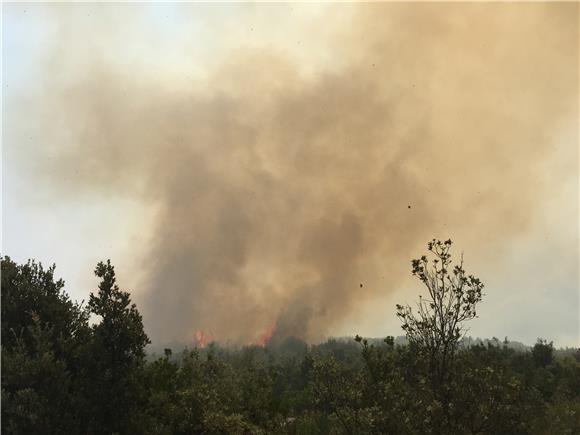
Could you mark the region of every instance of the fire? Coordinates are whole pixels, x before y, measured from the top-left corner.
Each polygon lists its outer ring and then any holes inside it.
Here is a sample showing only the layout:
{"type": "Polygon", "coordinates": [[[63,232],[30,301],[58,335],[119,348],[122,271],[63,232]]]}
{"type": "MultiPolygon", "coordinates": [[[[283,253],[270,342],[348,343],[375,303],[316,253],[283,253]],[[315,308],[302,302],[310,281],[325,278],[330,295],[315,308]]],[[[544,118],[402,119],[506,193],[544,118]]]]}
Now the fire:
{"type": "Polygon", "coordinates": [[[207,333],[202,330],[197,330],[194,334],[193,341],[196,346],[203,349],[204,348],[212,341],[213,341],[213,337],[212,334],[207,333]]]}
{"type": "Polygon", "coordinates": [[[272,338],[276,331],[276,324],[273,324],[264,332],[260,335],[256,342],[257,346],[265,347],[269,342],[272,338]]]}
{"type": "MultiPolygon", "coordinates": [[[[201,349],[206,348],[210,343],[214,341],[214,335],[201,329],[194,332],[192,341],[195,346],[201,349]]],[[[276,324],[273,324],[265,330],[262,334],[260,334],[256,340],[252,342],[246,342],[250,345],[254,345],[264,347],[268,344],[276,332],[276,324]]]]}

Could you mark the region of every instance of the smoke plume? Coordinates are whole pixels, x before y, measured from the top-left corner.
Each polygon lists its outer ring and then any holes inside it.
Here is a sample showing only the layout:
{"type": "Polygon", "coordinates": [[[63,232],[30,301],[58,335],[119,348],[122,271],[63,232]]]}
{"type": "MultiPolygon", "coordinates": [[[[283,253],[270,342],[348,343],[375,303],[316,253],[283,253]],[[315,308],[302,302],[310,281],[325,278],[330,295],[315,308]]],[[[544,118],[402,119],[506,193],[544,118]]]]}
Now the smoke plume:
{"type": "MultiPolygon", "coordinates": [[[[252,342],[275,323],[278,334],[314,340],[332,331],[362,300],[395,288],[409,272],[408,262],[432,236],[453,237],[458,233],[479,243],[491,243],[525,230],[531,216],[538,213],[538,198],[547,197],[555,185],[546,174],[560,132],[577,123],[578,41],[577,4],[388,3],[320,6],[312,14],[306,5],[230,5],[232,15],[217,13],[207,5],[185,4],[176,7],[189,18],[209,13],[216,28],[199,31],[186,27],[173,35],[176,53],[191,53],[191,70],[182,65],[177,71],[150,57],[147,69],[139,54],[128,51],[131,39],[157,42],[140,5],[95,5],[89,18],[83,5],[47,5],[55,23],[54,45],[46,55],[46,82],[36,103],[38,128],[48,144],[39,153],[49,156],[36,170],[47,185],[72,198],[93,195],[132,197],[154,210],[152,220],[136,224],[143,236],[143,245],[135,247],[134,257],[139,258],[141,285],[134,295],[153,340],[190,339],[198,329],[221,341],[252,342]],[[203,55],[192,47],[205,46],[203,55]]],[[[558,166],[573,174],[573,163],[558,166]]]]}

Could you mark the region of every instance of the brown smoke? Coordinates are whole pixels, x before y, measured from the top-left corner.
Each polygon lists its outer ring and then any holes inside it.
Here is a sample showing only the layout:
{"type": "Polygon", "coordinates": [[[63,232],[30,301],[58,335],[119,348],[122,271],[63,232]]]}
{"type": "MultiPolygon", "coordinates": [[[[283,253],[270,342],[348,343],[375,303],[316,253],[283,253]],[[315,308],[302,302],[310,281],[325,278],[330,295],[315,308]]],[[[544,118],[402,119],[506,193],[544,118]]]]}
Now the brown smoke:
{"type": "MultiPolygon", "coordinates": [[[[314,340],[331,331],[361,300],[396,287],[408,272],[408,261],[430,237],[464,234],[480,243],[492,243],[525,228],[530,216],[538,212],[538,200],[555,188],[543,178],[560,130],[577,121],[578,37],[577,4],[457,4],[386,4],[329,5],[316,24],[305,25],[302,34],[289,34],[285,45],[272,40],[259,46],[228,40],[233,48],[207,66],[204,77],[194,76],[174,87],[171,77],[132,70],[130,60],[115,58],[115,27],[131,20],[135,10],[113,20],[104,19],[88,31],[75,21],[83,9],[53,5],[60,26],[59,43],[46,66],[52,88],[43,95],[41,132],[58,147],[42,151],[54,157],[39,170],[63,194],[77,196],[92,193],[136,197],[156,210],[153,226],[145,228],[146,251],[133,253],[142,260],[143,287],[135,296],[154,340],[189,339],[196,330],[208,331],[217,339],[248,343],[276,322],[279,332],[314,340]],[[309,72],[300,62],[300,46],[316,66],[309,72]],[[60,79],[64,71],[75,80],[60,79]]],[[[294,20],[288,5],[238,5],[250,18],[233,23],[225,31],[274,33],[279,19],[294,20]]],[[[194,15],[203,10],[199,5],[182,5],[183,11],[194,15]]],[[[178,44],[194,37],[185,32],[178,44]]],[[[214,39],[228,39],[216,30],[214,39]]]]}

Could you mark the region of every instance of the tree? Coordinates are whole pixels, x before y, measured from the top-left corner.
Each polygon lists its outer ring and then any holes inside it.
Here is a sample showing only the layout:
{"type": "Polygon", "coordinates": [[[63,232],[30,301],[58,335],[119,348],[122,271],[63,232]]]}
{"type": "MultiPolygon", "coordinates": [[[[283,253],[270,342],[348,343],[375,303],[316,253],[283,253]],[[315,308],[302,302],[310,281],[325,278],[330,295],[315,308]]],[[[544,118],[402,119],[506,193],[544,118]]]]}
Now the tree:
{"type": "Polygon", "coordinates": [[[91,294],[88,306],[91,313],[102,319],[92,327],[92,342],[90,351],[87,355],[86,365],[89,369],[85,375],[90,381],[92,407],[94,414],[89,429],[103,433],[130,433],[130,425],[137,420],[136,415],[142,410],[145,394],[142,377],[145,360],[145,346],[150,342],[143,328],[142,318],[135,305],[131,302],[129,293],[121,291],[116,283],[114,268],[109,261],[105,263],[99,261],[94,274],[101,279],[97,294],[91,294]]]}
{"type": "Polygon", "coordinates": [[[32,261],[19,265],[6,256],[2,260],[1,268],[2,282],[1,289],[2,305],[2,428],[4,432],[14,434],[50,433],[57,434],[75,433],[79,431],[83,401],[76,388],[80,373],[78,356],[83,344],[89,338],[88,312],[78,304],[72,302],[63,290],[64,281],[54,279],[55,266],[46,269],[39,263],[32,261]]]}
{"type": "Polygon", "coordinates": [[[364,381],[364,373],[359,370],[351,371],[348,367],[330,355],[322,357],[311,358],[311,374],[310,385],[313,395],[314,407],[324,414],[334,416],[338,421],[343,433],[350,434],[357,434],[368,433],[369,427],[369,419],[363,407],[364,398],[362,385],[364,381]]]}
{"type": "Polygon", "coordinates": [[[34,316],[32,325],[27,328],[26,334],[27,340],[23,340],[24,334],[18,338],[12,350],[2,350],[2,428],[5,433],[16,434],[29,434],[40,433],[63,434],[77,432],[79,420],[75,412],[75,403],[71,389],[71,377],[67,370],[66,361],[56,356],[54,351],[55,347],[52,339],[53,331],[51,327],[41,323],[39,316],[34,316]]]}
{"type": "Polygon", "coordinates": [[[429,378],[436,398],[441,404],[445,414],[449,401],[449,378],[460,340],[466,331],[464,323],[476,317],[476,306],[482,299],[483,282],[472,275],[467,275],[463,267],[463,254],[459,263],[453,266],[450,252],[452,240],[442,241],[433,239],[427,246],[433,258],[429,260],[424,254],[421,258],[412,260],[412,274],[418,277],[428,291],[427,297],[420,296],[416,312],[408,305],[397,305],[397,315],[402,322],[402,328],[405,332],[411,346],[426,359],[429,378]]]}
{"type": "Polygon", "coordinates": [[[532,350],[532,354],[534,362],[536,366],[544,368],[553,362],[553,342],[548,343],[547,340],[542,339],[538,338],[537,342],[534,346],[532,350]]]}
{"type": "Polygon", "coordinates": [[[62,279],[55,280],[54,275],[55,269],[54,265],[46,269],[41,264],[34,261],[29,261],[25,264],[19,265],[6,256],[1,261],[1,337],[3,350],[10,350],[17,345],[22,346],[33,345],[34,341],[31,334],[31,327],[37,323],[50,328],[52,334],[50,338],[56,347],[54,350],[58,356],[65,356],[69,354],[71,341],[76,337],[83,334],[87,331],[88,312],[81,305],[70,300],[69,296],[64,292],[64,283],[62,279]]]}

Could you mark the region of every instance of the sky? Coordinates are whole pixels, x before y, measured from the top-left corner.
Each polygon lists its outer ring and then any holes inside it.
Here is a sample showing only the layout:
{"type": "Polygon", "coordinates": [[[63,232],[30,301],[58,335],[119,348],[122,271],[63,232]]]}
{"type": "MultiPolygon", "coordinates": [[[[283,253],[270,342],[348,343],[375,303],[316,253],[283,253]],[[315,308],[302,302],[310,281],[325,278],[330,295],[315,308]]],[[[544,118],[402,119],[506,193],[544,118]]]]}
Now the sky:
{"type": "Polygon", "coordinates": [[[316,341],[332,336],[360,334],[366,336],[403,335],[393,309],[396,303],[413,302],[424,290],[410,272],[410,260],[423,254],[431,238],[453,239],[455,256],[464,253],[465,268],[485,282],[485,297],[469,332],[471,336],[508,338],[532,345],[539,336],[566,347],[579,345],[578,5],[574,3],[441,3],[336,3],[290,4],[16,3],[2,5],[2,254],[21,262],[31,258],[56,266],[72,298],[85,301],[97,284],[92,271],[99,260],[110,258],[115,265],[121,287],[130,291],[154,342],[189,341],[199,329],[224,342],[249,343],[274,326],[280,334],[316,341]]]}

